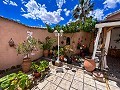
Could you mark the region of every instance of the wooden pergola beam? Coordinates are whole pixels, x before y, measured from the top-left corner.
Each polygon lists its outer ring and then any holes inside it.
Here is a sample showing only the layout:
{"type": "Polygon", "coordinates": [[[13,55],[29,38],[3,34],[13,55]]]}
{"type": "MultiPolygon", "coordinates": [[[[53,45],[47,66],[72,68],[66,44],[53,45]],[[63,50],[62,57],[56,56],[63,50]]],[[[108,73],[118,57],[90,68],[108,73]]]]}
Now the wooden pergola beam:
{"type": "Polygon", "coordinates": [[[95,27],[98,28],[108,27],[115,26],[120,26],[120,21],[116,21],[114,22],[109,22],[96,24],[95,27]]]}
{"type": "Polygon", "coordinates": [[[108,32],[114,28],[113,26],[109,28],[108,27],[107,32],[108,32]]]}

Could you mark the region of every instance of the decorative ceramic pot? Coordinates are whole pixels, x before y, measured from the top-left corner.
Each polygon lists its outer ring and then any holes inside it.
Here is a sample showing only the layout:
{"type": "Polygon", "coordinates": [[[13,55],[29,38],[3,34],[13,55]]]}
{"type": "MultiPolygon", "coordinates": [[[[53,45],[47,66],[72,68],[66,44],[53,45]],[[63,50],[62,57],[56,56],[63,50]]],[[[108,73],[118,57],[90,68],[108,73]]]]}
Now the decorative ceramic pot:
{"type": "Polygon", "coordinates": [[[48,57],[49,51],[50,50],[44,50],[43,53],[44,57],[48,57]]]}
{"type": "Polygon", "coordinates": [[[50,68],[48,67],[46,68],[45,69],[46,72],[50,70],[50,68]]]}
{"type": "Polygon", "coordinates": [[[64,55],[61,55],[60,58],[61,61],[64,61],[64,55]]]}
{"type": "Polygon", "coordinates": [[[55,65],[55,60],[52,60],[52,64],[55,65]]]}
{"type": "Polygon", "coordinates": [[[67,58],[67,62],[68,64],[72,64],[72,59],[68,57],[67,58]]]}
{"type": "Polygon", "coordinates": [[[89,58],[85,58],[84,61],[84,67],[87,71],[92,72],[96,67],[95,60],[93,60],[89,58]]]}
{"type": "Polygon", "coordinates": [[[63,65],[61,61],[55,61],[55,66],[61,67],[63,65]]]}
{"type": "Polygon", "coordinates": [[[49,54],[50,56],[54,53],[53,52],[52,50],[49,50],[49,54]]]}
{"type": "Polygon", "coordinates": [[[23,72],[28,72],[29,71],[31,66],[31,62],[30,58],[25,58],[24,60],[23,58],[22,68],[23,72]]]}

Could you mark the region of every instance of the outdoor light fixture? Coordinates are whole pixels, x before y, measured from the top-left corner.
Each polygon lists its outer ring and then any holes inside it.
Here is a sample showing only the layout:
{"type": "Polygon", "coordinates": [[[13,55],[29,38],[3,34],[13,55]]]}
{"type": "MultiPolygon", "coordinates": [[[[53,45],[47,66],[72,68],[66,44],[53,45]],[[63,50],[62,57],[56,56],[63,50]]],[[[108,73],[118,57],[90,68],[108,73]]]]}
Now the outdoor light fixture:
{"type": "Polygon", "coordinates": [[[58,35],[58,31],[56,30],[54,32],[56,37],[58,35]]]}
{"type": "Polygon", "coordinates": [[[59,60],[59,45],[60,47],[59,41],[59,37],[62,36],[63,34],[63,30],[59,30],[61,31],[59,33],[56,29],[54,32],[55,36],[57,36],[58,38],[58,57],[56,62],[59,66],[60,61],[59,60]]]}
{"type": "Polygon", "coordinates": [[[10,48],[11,47],[15,47],[13,46],[15,45],[13,39],[11,38],[8,43],[9,43],[10,48]]]}
{"type": "Polygon", "coordinates": [[[64,31],[62,30],[60,30],[60,36],[62,36],[64,31]]]}

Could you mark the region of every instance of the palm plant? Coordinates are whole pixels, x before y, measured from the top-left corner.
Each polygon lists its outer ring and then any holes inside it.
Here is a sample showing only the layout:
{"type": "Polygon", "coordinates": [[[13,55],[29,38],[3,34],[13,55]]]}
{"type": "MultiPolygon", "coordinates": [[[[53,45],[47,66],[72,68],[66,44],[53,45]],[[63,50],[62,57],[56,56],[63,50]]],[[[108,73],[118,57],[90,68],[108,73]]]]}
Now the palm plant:
{"type": "Polygon", "coordinates": [[[91,0],[79,0],[79,4],[77,6],[73,11],[73,16],[75,19],[84,20],[84,22],[87,16],[88,16],[89,12],[93,10],[94,3],[91,3],[91,0]]]}
{"type": "Polygon", "coordinates": [[[48,32],[53,33],[54,30],[47,24],[45,24],[48,30],[48,32]]]}
{"type": "Polygon", "coordinates": [[[56,41],[56,40],[57,39],[53,38],[47,36],[45,39],[45,42],[41,42],[40,40],[39,47],[41,49],[46,50],[50,50],[50,49],[52,46],[56,41]]]}

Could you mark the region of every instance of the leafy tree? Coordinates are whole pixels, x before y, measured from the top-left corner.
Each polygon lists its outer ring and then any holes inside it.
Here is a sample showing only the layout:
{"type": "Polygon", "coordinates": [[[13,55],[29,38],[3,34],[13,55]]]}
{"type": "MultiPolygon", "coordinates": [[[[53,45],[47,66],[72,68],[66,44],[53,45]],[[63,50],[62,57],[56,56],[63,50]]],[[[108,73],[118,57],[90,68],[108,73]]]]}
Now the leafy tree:
{"type": "Polygon", "coordinates": [[[47,24],[45,24],[48,30],[48,32],[52,33],[54,30],[47,24]]]}
{"type": "Polygon", "coordinates": [[[89,13],[89,12],[93,10],[94,3],[91,3],[91,0],[79,0],[79,3],[73,11],[73,17],[76,19],[78,19],[83,21],[84,19],[84,22],[87,17],[89,13]]]}

